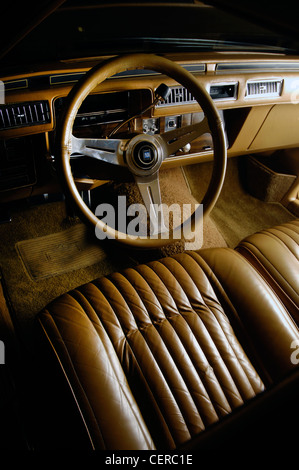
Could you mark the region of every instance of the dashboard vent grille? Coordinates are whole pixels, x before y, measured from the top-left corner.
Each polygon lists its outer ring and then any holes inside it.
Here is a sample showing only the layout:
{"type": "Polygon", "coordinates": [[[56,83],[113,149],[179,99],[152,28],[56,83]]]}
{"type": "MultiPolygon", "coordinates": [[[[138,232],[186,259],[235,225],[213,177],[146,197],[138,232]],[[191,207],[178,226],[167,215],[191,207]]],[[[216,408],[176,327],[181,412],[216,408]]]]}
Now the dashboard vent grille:
{"type": "MultiPolygon", "coordinates": [[[[196,101],[192,94],[184,87],[180,86],[171,87],[171,92],[166,100],[158,103],[157,107],[162,107],[178,105],[186,105],[196,103],[196,101]]],[[[209,93],[213,100],[219,100],[236,99],[237,89],[238,84],[235,82],[231,83],[216,84],[210,87],[209,93]]]]}
{"type": "Polygon", "coordinates": [[[185,87],[181,87],[180,86],[176,87],[171,87],[171,92],[166,100],[158,103],[157,107],[170,106],[180,104],[191,104],[196,102],[195,98],[192,95],[185,87]]]}
{"type": "Polygon", "coordinates": [[[263,97],[280,96],[282,88],[282,80],[265,80],[261,81],[251,81],[247,82],[247,86],[246,97],[263,97]]]}
{"type": "Polygon", "coordinates": [[[36,101],[34,102],[20,103],[8,105],[0,105],[0,130],[7,129],[36,125],[44,124],[50,122],[50,114],[49,105],[48,101],[36,101]]]}

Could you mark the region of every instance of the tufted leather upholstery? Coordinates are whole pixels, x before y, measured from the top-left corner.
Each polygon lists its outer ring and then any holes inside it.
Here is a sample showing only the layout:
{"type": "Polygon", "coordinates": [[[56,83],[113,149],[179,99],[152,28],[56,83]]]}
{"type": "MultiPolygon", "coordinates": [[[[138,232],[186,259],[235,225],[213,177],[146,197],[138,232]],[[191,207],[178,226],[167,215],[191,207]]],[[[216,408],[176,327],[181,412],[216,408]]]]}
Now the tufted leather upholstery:
{"type": "Polygon", "coordinates": [[[248,237],[241,242],[237,249],[245,257],[255,266],[283,302],[299,326],[299,220],[295,220],[290,222],[270,229],[264,230],[248,237]]]}
{"type": "Polygon", "coordinates": [[[201,433],[252,398],[264,391],[271,383],[279,381],[296,367],[290,360],[290,343],[299,338],[298,329],[271,289],[241,255],[230,249],[213,249],[200,252],[190,252],[143,265],[93,281],[61,297],[48,306],[39,316],[39,322],[58,367],[66,380],[91,447],[97,449],[174,449],[201,433]]]}

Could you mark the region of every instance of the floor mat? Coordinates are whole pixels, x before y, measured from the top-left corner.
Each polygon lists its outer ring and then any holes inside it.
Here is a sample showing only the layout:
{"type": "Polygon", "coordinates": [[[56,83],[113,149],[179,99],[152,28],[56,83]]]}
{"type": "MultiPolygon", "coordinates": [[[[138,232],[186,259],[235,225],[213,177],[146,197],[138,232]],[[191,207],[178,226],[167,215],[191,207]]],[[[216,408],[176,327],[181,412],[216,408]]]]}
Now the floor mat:
{"type": "Polygon", "coordinates": [[[97,243],[93,241],[91,236],[85,225],[81,224],[77,224],[69,229],[56,233],[28,240],[21,241],[16,244],[16,248],[30,277],[34,280],[42,279],[72,271],[92,265],[102,260],[106,257],[105,251],[97,243]]]}
{"type": "MultiPolygon", "coordinates": [[[[12,213],[12,223],[0,224],[0,269],[5,286],[6,296],[15,325],[23,341],[30,346],[32,341],[32,335],[35,315],[50,302],[62,294],[96,278],[131,265],[137,265],[115,246],[111,247],[101,244],[100,250],[105,249],[106,255],[96,262],[93,257],[94,247],[88,252],[91,263],[78,269],[70,270],[72,260],[69,261],[64,273],[56,273],[50,277],[33,278],[39,273],[37,269],[30,275],[17,247],[20,242],[24,243],[27,239],[31,243],[42,237],[47,240],[49,234],[70,234],[69,230],[76,226],[73,220],[68,219],[64,202],[55,202],[37,206],[32,206],[20,202],[12,213]]],[[[44,253],[48,252],[48,245],[44,253]]],[[[63,258],[60,251],[59,257],[63,258]]]]}

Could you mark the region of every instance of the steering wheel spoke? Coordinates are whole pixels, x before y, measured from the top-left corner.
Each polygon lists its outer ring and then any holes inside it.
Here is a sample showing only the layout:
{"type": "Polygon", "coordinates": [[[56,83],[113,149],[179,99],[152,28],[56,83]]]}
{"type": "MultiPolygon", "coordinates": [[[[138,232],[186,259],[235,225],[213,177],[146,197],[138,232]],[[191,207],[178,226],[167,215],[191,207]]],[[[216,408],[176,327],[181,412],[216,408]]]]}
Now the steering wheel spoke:
{"type": "Polygon", "coordinates": [[[209,126],[208,121],[206,117],[198,123],[193,124],[162,133],[160,136],[165,144],[167,156],[169,156],[175,153],[196,138],[206,133],[211,133],[209,126]]]}
{"type": "Polygon", "coordinates": [[[151,235],[168,232],[168,230],[165,225],[163,212],[162,207],[161,194],[160,190],[159,177],[158,172],[153,175],[149,177],[145,177],[135,176],[135,180],[139,189],[142,198],[148,213],[150,221],[151,231],[151,235]]]}
{"type": "Polygon", "coordinates": [[[105,139],[83,138],[78,138],[72,135],[71,142],[71,158],[73,158],[84,155],[95,159],[117,165],[125,166],[124,157],[124,151],[127,141],[126,139],[105,139]]]}

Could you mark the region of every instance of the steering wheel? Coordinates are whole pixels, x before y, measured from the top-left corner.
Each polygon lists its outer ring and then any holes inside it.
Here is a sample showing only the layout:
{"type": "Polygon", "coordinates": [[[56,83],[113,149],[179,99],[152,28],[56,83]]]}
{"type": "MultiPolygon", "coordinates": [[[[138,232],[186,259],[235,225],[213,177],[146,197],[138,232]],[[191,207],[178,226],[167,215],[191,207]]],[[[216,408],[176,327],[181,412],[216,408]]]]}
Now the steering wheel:
{"type": "Polygon", "coordinates": [[[203,207],[201,214],[205,217],[213,208],[219,196],[224,180],[226,168],[226,145],[223,126],[220,116],[210,96],[196,78],[186,70],[174,62],[163,57],[150,54],[131,54],[111,59],[92,68],[70,91],[62,119],[57,129],[58,149],[61,159],[62,178],[67,191],[79,210],[84,219],[111,239],[115,239],[125,244],[141,248],[157,248],[182,238],[182,233],[187,225],[190,231],[196,230],[195,224],[200,206],[195,210],[189,219],[177,227],[166,229],[164,225],[163,216],[150,208],[158,208],[161,204],[161,198],[159,180],[159,170],[164,159],[173,154],[190,142],[204,133],[210,133],[213,141],[214,155],[212,176],[205,195],[201,203],[203,207]],[[205,117],[201,122],[174,129],[160,134],[139,134],[129,139],[83,139],[74,137],[72,133],[74,121],[81,104],[90,92],[106,79],[116,74],[127,70],[140,68],[149,69],[167,75],[182,85],[191,93],[203,110],[205,117]],[[148,235],[137,237],[126,233],[120,232],[97,217],[84,202],[77,188],[71,169],[71,156],[75,152],[116,165],[126,166],[133,175],[137,184],[154,229],[155,236],[148,235]],[[164,233],[161,237],[156,235],[164,233]]]}

